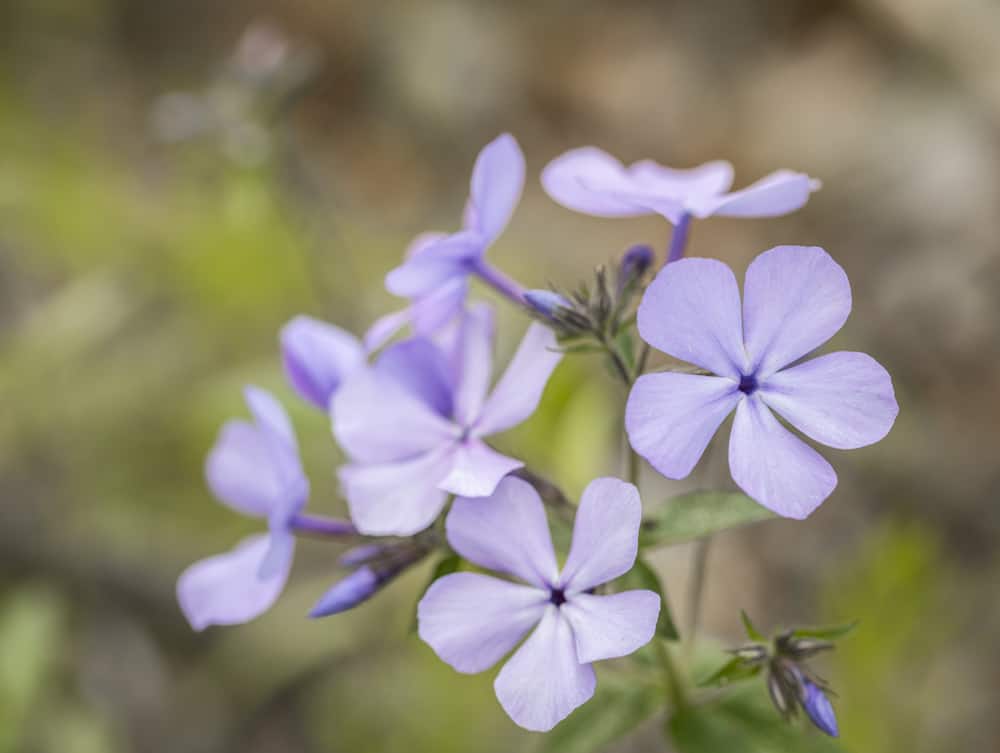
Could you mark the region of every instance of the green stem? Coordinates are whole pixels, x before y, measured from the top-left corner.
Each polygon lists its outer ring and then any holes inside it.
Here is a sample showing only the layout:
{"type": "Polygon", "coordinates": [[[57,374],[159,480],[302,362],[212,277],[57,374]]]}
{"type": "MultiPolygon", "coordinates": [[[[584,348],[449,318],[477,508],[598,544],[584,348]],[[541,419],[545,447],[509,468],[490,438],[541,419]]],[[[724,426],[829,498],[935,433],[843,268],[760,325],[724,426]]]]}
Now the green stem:
{"type": "Polygon", "coordinates": [[[653,642],[658,661],[661,667],[668,697],[675,708],[682,708],[687,707],[689,703],[685,686],[668,646],[662,638],[655,636],[653,642]]]}
{"type": "Polygon", "coordinates": [[[711,537],[705,537],[695,542],[692,558],[692,577],[689,595],[689,619],[688,628],[685,635],[685,658],[689,665],[693,657],[695,642],[695,638],[699,623],[703,600],[703,596],[711,537]]]}

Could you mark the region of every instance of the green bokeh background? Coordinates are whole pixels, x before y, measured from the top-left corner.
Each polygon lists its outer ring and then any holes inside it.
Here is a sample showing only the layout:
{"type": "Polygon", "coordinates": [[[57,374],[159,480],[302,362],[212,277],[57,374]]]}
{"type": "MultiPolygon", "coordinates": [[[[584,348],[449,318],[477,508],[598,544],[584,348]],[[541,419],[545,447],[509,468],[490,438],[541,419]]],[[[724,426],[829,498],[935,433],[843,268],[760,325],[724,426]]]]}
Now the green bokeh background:
{"type": "MultiPolygon", "coordinates": [[[[503,129],[516,133],[528,157],[529,184],[513,225],[490,253],[495,263],[528,286],[573,285],[636,241],[664,248],[670,231],[660,219],[602,221],[570,213],[547,199],[534,179],[546,162],[567,148],[594,142],[629,160],[650,157],[678,167],[726,157],[742,185],[779,166],[807,171],[825,182],[802,212],[772,221],[713,220],[695,226],[689,252],[721,258],[741,271],[757,252],[781,243],[821,244],[846,267],[854,288],[854,314],[830,347],[870,351],[892,372],[902,412],[892,434],[875,448],[829,453],[842,479],[834,495],[808,522],[771,522],[720,536],[712,546],[705,616],[706,654],[740,640],[738,610],[745,607],[761,626],[861,619],[861,627],[820,667],[837,689],[844,750],[859,753],[990,750],[1000,738],[996,543],[1000,524],[997,428],[1000,423],[1000,269],[995,227],[1000,211],[1000,9],[986,0],[600,2],[460,2],[16,0],[0,5],[0,752],[532,751],[541,740],[512,726],[494,701],[490,676],[458,676],[407,631],[427,568],[410,573],[363,609],[313,622],[302,617],[336,575],[332,548],[309,541],[299,551],[291,585],[275,609],[249,626],[194,634],[174,605],[173,582],[188,562],[229,547],[254,526],[213,502],[202,482],[202,461],[222,420],[242,413],[240,386],[251,381],[276,391],[289,407],[304,448],[316,512],[343,514],[332,472],[338,460],[325,418],[298,401],[282,381],[275,333],[289,317],[304,311],[358,332],[395,303],[380,282],[418,231],[456,227],[476,151],[503,129]],[[247,74],[273,59],[306,82],[285,100],[247,74]],[[197,138],[175,139],[178,117],[218,119],[197,138]]],[[[622,394],[598,362],[575,356],[559,367],[537,416],[499,441],[577,495],[590,478],[620,472],[618,426],[622,394]]],[[[696,486],[727,486],[724,444],[715,447],[690,481],[668,482],[646,469],[642,493],[648,505],[696,486]]],[[[683,625],[689,549],[678,546],[655,557],[683,625]]],[[[661,751],[662,714],[655,713],[616,749],[661,751]]],[[[506,358],[526,326],[518,313],[502,310],[499,352],[506,358]]],[[[787,750],[787,739],[756,742],[753,751],[787,750]]]]}

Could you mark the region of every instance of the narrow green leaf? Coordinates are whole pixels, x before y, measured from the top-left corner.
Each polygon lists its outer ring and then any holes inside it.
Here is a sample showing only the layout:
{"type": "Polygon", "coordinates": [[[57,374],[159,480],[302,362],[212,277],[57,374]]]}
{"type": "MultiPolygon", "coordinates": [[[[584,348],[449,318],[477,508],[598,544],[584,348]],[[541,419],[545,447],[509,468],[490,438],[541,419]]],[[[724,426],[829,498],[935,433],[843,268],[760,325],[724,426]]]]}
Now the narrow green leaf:
{"type": "Polygon", "coordinates": [[[859,623],[858,619],[851,622],[837,625],[795,628],[792,632],[792,637],[797,638],[814,638],[822,640],[834,640],[844,637],[854,630],[859,623]]]}
{"type": "Polygon", "coordinates": [[[741,619],[746,633],[749,639],[756,642],[762,643],[766,642],[766,639],[762,633],[755,627],[747,613],[741,609],[740,612],[741,619]]]}
{"type": "Polygon", "coordinates": [[[734,657],[712,674],[698,683],[699,687],[705,687],[724,686],[734,682],[754,677],[764,668],[761,664],[753,665],[748,664],[738,657],[734,657]]]}
{"type": "MultiPolygon", "coordinates": [[[[418,603],[430,586],[438,579],[459,570],[463,561],[457,554],[449,553],[442,557],[436,564],[426,584],[418,596],[418,603]]],[[[416,605],[414,605],[413,614],[413,618],[409,630],[410,633],[416,633],[418,628],[417,611],[416,605]]]]}
{"type": "Polygon", "coordinates": [[[666,501],[653,515],[644,521],[639,543],[646,548],[681,543],[701,538],[729,529],[773,518],[774,514],[743,493],[733,492],[699,491],[678,496],[666,501]]]}
{"type": "Polygon", "coordinates": [[[630,571],[614,582],[613,587],[616,592],[637,589],[648,589],[658,594],[661,598],[661,607],[657,624],[657,634],[670,641],[675,641],[679,639],[679,634],[675,625],[661,579],[645,560],[640,557],[636,561],[634,567],[630,571]]]}
{"type": "Polygon", "coordinates": [[[540,753],[592,753],[599,751],[628,733],[653,714],[661,705],[663,701],[657,688],[644,685],[614,685],[602,681],[598,686],[595,696],[552,730],[544,739],[540,748],[540,753]]]}

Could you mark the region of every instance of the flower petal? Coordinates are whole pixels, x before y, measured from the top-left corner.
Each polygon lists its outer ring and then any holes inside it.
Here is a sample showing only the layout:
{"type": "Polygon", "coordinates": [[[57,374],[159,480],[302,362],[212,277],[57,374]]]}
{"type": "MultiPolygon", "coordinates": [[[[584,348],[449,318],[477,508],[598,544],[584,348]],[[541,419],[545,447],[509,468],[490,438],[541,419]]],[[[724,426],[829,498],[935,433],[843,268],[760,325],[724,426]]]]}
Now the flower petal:
{"type": "Polygon", "coordinates": [[[864,353],[850,352],[837,352],[815,358],[797,366],[780,371],[768,378],[761,388],[761,399],[795,427],[814,440],[839,449],[853,449],[874,443],[882,439],[891,428],[899,411],[889,374],[878,362],[864,353]]]}
{"type": "Polygon", "coordinates": [[[202,560],[188,567],[179,577],[177,585],[177,598],[186,618],[194,629],[200,631],[211,625],[232,625],[248,622],[269,609],[283,590],[291,565],[291,551],[287,551],[287,557],[274,568],[269,577],[260,578],[261,565],[271,548],[271,536],[257,535],[244,540],[229,552],[202,560]]]}
{"type": "Polygon", "coordinates": [[[639,528],[642,516],[641,500],[635,486],[615,478],[595,478],[584,490],[576,515],[570,551],[559,581],[567,593],[582,592],[607,582],[623,574],[633,567],[637,553],[639,528]]]}
{"type": "Polygon", "coordinates": [[[498,485],[494,493],[487,498],[456,498],[446,520],[447,538],[453,549],[464,558],[484,568],[514,576],[541,588],[550,588],[557,580],[558,570],[543,504],[538,494],[529,483],[508,475],[498,485]]]}
{"type": "Polygon", "coordinates": [[[276,462],[276,454],[282,454],[281,445],[260,428],[245,421],[229,421],[222,428],[215,444],[207,457],[205,468],[207,483],[215,496],[231,508],[250,515],[266,517],[285,504],[289,496],[301,490],[289,485],[290,479],[286,471],[291,465],[291,459],[287,464],[276,462]]]}
{"type": "Polygon", "coordinates": [[[294,453],[298,452],[298,444],[289,417],[280,402],[269,392],[260,388],[248,385],[244,390],[245,401],[259,428],[279,441],[294,453]]]}
{"type": "Polygon", "coordinates": [[[735,278],[728,266],[716,260],[699,258],[687,258],[666,265],[646,290],[638,310],[638,328],[643,339],[652,346],[678,359],[692,363],[720,375],[739,380],[746,361],[743,345],[739,293],[735,278]]]}
{"type": "Polygon", "coordinates": [[[805,174],[788,170],[779,170],[770,174],[741,190],[720,196],[710,196],[700,197],[689,203],[689,209],[695,217],[704,218],[714,215],[737,217],[772,217],[787,214],[800,208],[806,204],[811,193],[820,187],[820,182],[805,174]]]}
{"type": "Polygon", "coordinates": [[[344,495],[348,503],[351,518],[358,530],[365,535],[387,535],[408,536],[423,530],[431,524],[444,506],[448,494],[437,487],[448,474],[452,463],[452,448],[446,447],[397,463],[342,466],[338,473],[344,495]]]}
{"type": "Polygon", "coordinates": [[[500,480],[516,469],[523,467],[524,463],[497,452],[479,440],[470,440],[459,445],[455,453],[453,466],[448,476],[439,484],[439,488],[453,494],[468,497],[483,497],[493,494],[500,480]]]}
{"type": "Polygon", "coordinates": [[[463,427],[469,427],[480,414],[490,384],[493,360],[492,356],[495,326],[492,307],[481,305],[470,309],[461,319],[458,346],[455,356],[454,382],[456,386],[455,393],[454,420],[463,427]]]}
{"type": "Polygon", "coordinates": [[[843,269],[821,247],[779,246],[762,253],[748,266],[744,289],[744,337],[752,371],[760,381],[826,342],[842,327],[851,310],[851,293],[849,281],[843,269]]]}
{"type": "Polygon", "coordinates": [[[718,196],[730,188],[733,178],[733,167],[728,161],[712,161],[692,168],[680,169],[667,167],[650,160],[642,160],[628,167],[628,173],[633,180],[635,186],[660,196],[681,198],[686,205],[693,198],[718,196]]]}
{"type": "Polygon", "coordinates": [[[737,408],[729,448],[730,469],[734,480],[750,496],[767,508],[784,517],[804,519],[830,495],[837,483],[837,476],[830,464],[814,450],[783,427],[756,394],[741,400],[737,408]]]}
{"type": "Polygon", "coordinates": [[[609,595],[574,594],[561,608],[573,629],[578,660],[583,663],[626,656],[641,648],[653,638],[661,605],[659,595],[649,590],[633,590],[609,595]]]}
{"type": "Polygon", "coordinates": [[[536,588],[512,583],[481,574],[461,572],[444,576],[433,582],[418,604],[418,633],[440,658],[458,671],[469,674],[481,672],[491,667],[518,644],[531,627],[540,622],[548,602],[548,594],[536,588]]]}
{"type": "Polygon", "coordinates": [[[628,174],[625,168],[617,159],[595,147],[582,147],[567,152],[551,161],[544,169],[541,175],[541,184],[552,199],[571,210],[603,217],[637,216],[650,213],[650,208],[635,203],[626,197],[636,190],[635,181],[628,174]]]}
{"type": "Polygon", "coordinates": [[[728,378],[668,372],[643,375],[635,383],[628,398],[625,417],[626,430],[632,447],[658,471],[668,478],[677,479],[685,478],[698,462],[720,425],[735,407],[741,394],[735,382],[728,378]]]}
{"type": "Polygon", "coordinates": [[[401,330],[412,321],[412,307],[407,308],[389,313],[380,317],[369,327],[363,338],[364,349],[369,353],[375,352],[387,343],[401,330]]]}
{"type": "Polygon", "coordinates": [[[478,232],[486,239],[487,245],[493,242],[502,232],[508,223],[520,199],[525,177],[525,160],[519,145],[512,135],[505,133],[487,145],[478,156],[472,173],[470,199],[471,209],[467,210],[478,232]]]}
{"type": "MultiPolygon", "coordinates": [[[[364,463],[385,463],[404,460],[442,445],[456,436],[456,428],[435,410],[440,407],[424,401],[430,393],[420,396],[402,386],[390,356],[389,364],[381,369],[363,368],[351,376],[336,394],[332,402],[333,429],[338,442],[353,461],[364,463]]],[[[415,383],[418,376],[433,381],[433,374],[413,374],[415,383]]]]}
{"type": "Polygon", "coordinates": [[[548,731],[593,696],[596,684],[594,670],[590,664],[582,664],[578,661],[571,625],[555,606],[550,606],[536,629],[500,671],[494,683],[495,692],[502,706],[513,721],[523,728],[535,731],[548,731]]]}
{"type": "Polygon", "coordinates": [[[413,338],[391,345],[379,357],[374,368],[380,377],[388,379],[407,394],[416,398],[443,418],[449,418],[453,411],[453,382],[447,356],[429,340],[422,338],[413,338]]]}
{"type": "Polygon", "coordinates": [[[420,297],[431,293],[441,285],[453,279],[467,276],[469,272],[469,263],[481,255],[485,248],[485,241],[478,233],[464,231],[447,236],[428,244],[387,275],[386,280],[386,289],[395,295],[412,298],[420,297]]]}
{"type": "Polygon", "coordinates": [[[532,323],[508,366],[486,401],[475,427],[475,436],[487,436],[516,426],[528,418],[536,410],[551,374],[562,358],[554,335],[550,329],[539,323],[532,323]]]}
{"type": "Polygon", "coordinates": [[[298,394],[324,411],[329,409],[330,398],[343,381],[345,377],[364,362],[364,350],[356,337],[338,327],[301,314],[289,321],[281,330],[280,337],[283,364],[287,377],[298,394]]]}

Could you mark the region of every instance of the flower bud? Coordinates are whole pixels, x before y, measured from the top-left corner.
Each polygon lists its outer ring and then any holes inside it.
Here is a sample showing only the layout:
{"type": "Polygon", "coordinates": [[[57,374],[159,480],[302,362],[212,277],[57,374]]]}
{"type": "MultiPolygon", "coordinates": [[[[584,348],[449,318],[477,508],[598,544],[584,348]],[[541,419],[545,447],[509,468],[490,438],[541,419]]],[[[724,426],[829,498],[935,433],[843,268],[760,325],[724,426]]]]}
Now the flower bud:
{"type": "Polygon", "coordinates": [[[572,309],[572,304],[564,296],[549,290],[535,289],[537,290],[529,290],[524,293],[524,299],[532,309],[546,317],[552,319],[556,317],[559,312],[572,309]]]}
{"type": "Polygon", "coordinates": [[[341,566],[348,568],[354,568],[372,561],[380,557],[385,551],[385,546],[376,543],[359,545],[348,550],[341,555],[338,562],[341,566]]]}
{"type": "Polygon", "coordinates": [[[826,695],[820,687],[808,679],[803,679],[803,696],[800,704],[814,725],[823,732],[832,737],[839,737],[839,732],[836,717],[832,705],[826,695]]]}
{"type": "Polygon", "coordinates": [[[653,263],[655,256],[650,246],[646,245],[636,245],[627,250],[621,260],[618,278],[621,286],[627,285],[643,276],[653,263]]]}
{"type": "Polygon", "coordinates": [[[363,566],[346,576],[323,595],[310,612],[309,616],[315,618],[328,616],[348,610],[367,600],[379,589],[381,582],[378,575],[370,566],[363,566]]]}

